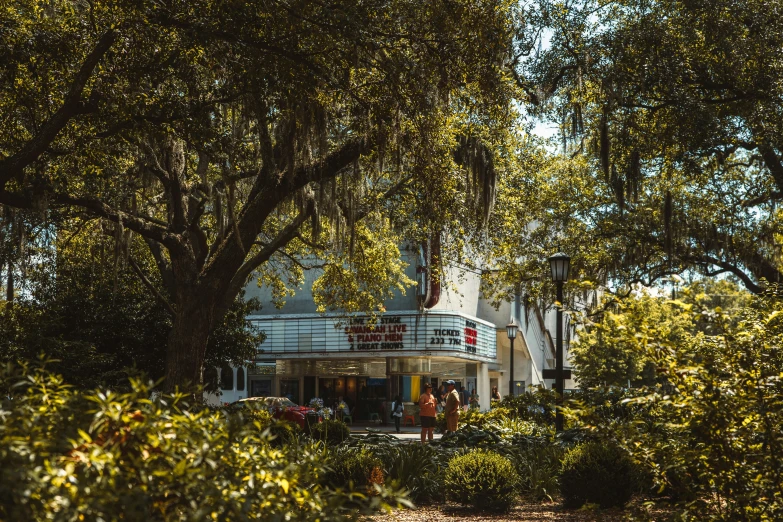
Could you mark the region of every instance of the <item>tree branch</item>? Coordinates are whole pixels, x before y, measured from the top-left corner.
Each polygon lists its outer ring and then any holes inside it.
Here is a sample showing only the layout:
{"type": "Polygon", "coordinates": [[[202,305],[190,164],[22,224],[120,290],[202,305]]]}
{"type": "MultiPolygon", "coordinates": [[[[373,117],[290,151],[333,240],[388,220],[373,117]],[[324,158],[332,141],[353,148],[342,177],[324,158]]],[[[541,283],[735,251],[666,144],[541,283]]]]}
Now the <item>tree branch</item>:
{"type": "MultiPolygon", "coordinates": [[[[403,190],[407,185],[409,181],[413,179],[412,175],[405,178],[391,187],[382,195],[377,199],[375,203],[379,203],[389,199],[403,190]]],[[[370,205],[355,214],[354,221],[359,221],[368,215],[376,206],[370,205]]],[[[348,210],[342,202],[337,202],[338,205],[343,215],[348,215],[348,210]]]]}
{"type": "Polygon", "coordinates": [[[772,147],[766,144],[764,144],[759,146],[759,150],[766,165],[773,177],[779,190],[783,192],[783,165],[772,147]]]}
{"type": "Polygon", "coordinates": [[[87,104],[82,101],[82,93],[96,66],[118,37],[116,31],[110,30],[101,36],[94,48],[86,58],[73,80],[61,106],[41,128],[40,132],[29,141],[25,145],[20,151],[0,162],[0,190],[12,178],[22,173],[24,169],[44,153],[60,132],[74,116],[95,111],[95,100],[91,98],[87,104]]]}
{"type": "MultiPolygon", "coordinates": [[[[114,208],[97,198],[89,196],[72,196],[68,194],[55,194],[48,197],[48,201],[62,205],[78,207],[88,211],[94,215],[116,223],[122,222],[123,225],[144,237],[160,242],[169,248],[176,249],[182,246],[178,237],[156,223],[150,218],[144,216],[134,215],[114,208]]],[[[15,208],[32,209],[37,209],[40,205],[35,196],[28,194],[17,193],[0,190],[0,202],[15,208]]],[[[42,194],[43,199],[48,195],[42,194]]]]}
{"type": "Polygon", "coordinates": [[[145,242],[148,246],[161,276],[162,281],[170,296],[175,295],[175,281],[173,271],[168,261],[165,257],[161,244],[148,238],[144,238],[145,242]]]}
{"type": "Polygon", "coordinates": [[[756,294],[760,294],[763,288],[756,284],[745,272],[735,265],[721,260],[705,254],[702,254],[695,258],[696,261],[700,261],[702,263],[706,263],[714,265],[737,276],[750,291],[756,294]]]}
{"type": "Polygon", "coordinates": [[[142,282],[155,296],[164,306],[168,311],[173,319],[176,313],[173,307],[158,290],[146,276],[132,257],[129,257],[129,262],[132,268],[142,282]]]}
{"type": "Polygon", "coordinates": [[[247,260],[237,271],[231,281],[228,294],[232,303],[235,295],[245,286],[248,278],[256,268],[266,261],[277,251],[281,249],[297,236],[300,226],[308,219],[312,216],[315,210],[314,204],[311,202],[306,210],[299,213],[277,236],[254,255],[247,260]]]}
{"type": "Polygon", "coordinates": [[[78,197],[62,194],[55,197],[55,201],[64,204],[80,207],[90,211],[94,214],[114,222],[119,223],[145,237],[159,242],[171,249],[180,249],[181,244],[176,235],[140,216],[136,216],[113,208],[98,198],[86,196],[78,197]]]}
{"type": "MultiPolygon", "coordinates": [[[[348,142],[321,161],[317,161],[312,164],[298,168],[291,177],[278,176],[266,172],[257,178],[246,204],[239,214],[237,226],[232,228],[211,256],[203,272],[228,270],[233,274],[233,267],[240,268],[247,254],[240,249],[239,244],[246,245],[252,244],[265,220],[278,206],[283,201],[311,182],[322,181],[334,178],[345,168],[350,165],[375,144],[375,139],[358,138],[348,142]],[[239,230],[241,241],[236,241],[233,236],[239,230]]],[[[268,166],[264,165],[263,169],[267,172],[268,166]]]]}
{"type": "Polygon", "coordinates": [[[742,207],[747,208],[756,206],[770,201],[774,201],[778,200],[783,199],[783,191],[773,191],[773,192],[747,200],[741,203],[742,207]]]}

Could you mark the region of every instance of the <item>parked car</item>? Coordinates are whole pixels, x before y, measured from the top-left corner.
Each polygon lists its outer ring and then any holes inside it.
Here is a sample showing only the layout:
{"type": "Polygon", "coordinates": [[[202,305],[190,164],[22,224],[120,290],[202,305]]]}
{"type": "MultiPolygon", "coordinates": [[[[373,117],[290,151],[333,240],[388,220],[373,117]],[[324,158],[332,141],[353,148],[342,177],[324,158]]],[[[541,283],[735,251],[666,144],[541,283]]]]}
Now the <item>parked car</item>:
{"type": "Polygon", "coordinates": [[[298,424],[302,429],[306,429],[307,417],[309,416],[317,422],[321,422],[322,418],[313,408],[298,405],[286,397],[251,397],[237,401],[231,405],[234,407],[241,407],[243,406],[263,408],[270,412],[274,418],[286,420],[298,424]]]}

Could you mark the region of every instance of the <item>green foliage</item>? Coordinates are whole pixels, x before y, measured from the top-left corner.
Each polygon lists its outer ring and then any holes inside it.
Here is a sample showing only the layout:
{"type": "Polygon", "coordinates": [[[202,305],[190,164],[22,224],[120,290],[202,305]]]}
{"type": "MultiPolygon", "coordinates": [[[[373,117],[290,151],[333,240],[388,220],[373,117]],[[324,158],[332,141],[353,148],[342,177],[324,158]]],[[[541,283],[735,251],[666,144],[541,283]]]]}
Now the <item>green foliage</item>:
{"type": "Polygon", "coordinates": [[[635,485],[634,481],[637,476],[631,459],[623,450],[614,445],[596,441],[592,441],[577,446],[568,451],[563,459],[560,480],[560,490],[565,507],[578,508],[586,503],[597,504],[604,508],[626,505],[634,491],[635,485]]]}
{"type": "Polygon", "coordinates": [[[327,466],[329,470],[325,477],[325,483],[331,484],[337,487],[353,489],[366,490],[370,493],[374,492],[374,484],[382,485],[384,483],[383,466],[381,460],[368,449],[343,446],[338,446],[328,452],[327,466]]]}
{"type": "Polygon", "coordinates": [[[519,477],[518,489],[521,494],[534,501],[551,500],[558,490],[558,480],[562,458],[565,453],[564,446],[555,442],[550,437],[526,436],[503,438],[495,433],[483,431],[473,427],[467,427],[445,441],[426,445],[409,444],[387,434],[369,434],[364,437],[353,437],[350,443],[356,447],[368,449],[382,461],[389,480],[408,491],[412,500],[419,502],[438,501],[443,497],[443,482],[447,474],[448,462],[453,456],[471,448],[479,447],[505,456],[513,463],[519,477]],[[474,445],[470,445],[471,436],[477,436],[474,445]]]}
{"type": "Polygon", "coordinates": [[[406,288],[415,283],[404,274],[408,264],[400,259],[399,245],[403,239],[387,227],[379,227],[374,231],[359,223],[353,237],[355,247],[364,255],[354,258],[350,252],[341,252],[327,256],[329,260],[321,276],[313,283],[312,290],[315,303],[319,312],[338,309],[346,314],[361,311],[384,311],[383,302],[394,297],[395,291],[404,295],[406,288]]]}
{"type": "Polygon", "coordinates": [[[505,420],[514,416],[515,412],[508,408],[496,408],[486,412],[482,412],[477,409],[470,409],[466,412],[460,415],[460,425],[468,425],[483,429],[485,425],[499,421],[505,420]]]}
{"type": "MultiPolygon", "coordinates": [[[[0,77],[0,190],[2,203],[46,215],[44,226],[61,232],[59,218],[96,225],[113,243],[100,264],[111,269],[136,261],[140,278],[172,317],[165,360],[179,360],[178,368],[166,368],[167,388],[201,382],[207,343],[249,279],[272,288],[275,305],[298,288],[308,267],[323,270],[313,289],[319,307],[379,312],[390,292],[411,284],[397,253],[401,239],[418,241],[443,231],[444,251],[463,252],[468,238],[477,243],[495,199],[497,179],[514,167],[519,135],[514,130],[516,88],[507,67],[515,33],[513,1],[466,0],[451,8],[408,0],[334,5],[299,1],[279,5],[199,0],[162,6],[155,1],[89,2],[19,0],[3,11],[3,73],[0,77]],[[148,264],[128,250],[134,240],[144,245],[148,264]]],[[[233,344],[216,336],[219,357],[233,344]]]]}
{"type": "Polygon", "coordinates": [[[259,429],[264,430],[273,422],[274,418],[267,408],[255,401],[246,401],[227,406],[228,410],[241,418],[244,423],[253,423],[259,429]]]}
{"type": "MultiPolygon", "coordinates": [[[[630,0],[616,3],[593,0],[569,2],[542,0],[528,5],[526,38],[520,38],[517,72],[538,114],[557,126],[559,132],[550,145],[556,156],[539,171],[537,197],[542,201],[525,212],[536,214],[537,230],[516,239],[508,236],[507,252],[525,252],[524,274],[543,274],[532,269],[559,245],[565,252],[577,253],[572,270],[583,280],[644,285],[686,271],[733,274],[753,292],[760,292],[762,279],[781,281],[780,234],[782,214],[776,202],[783,196],[781,82],[781,21],[770,14],[783,8],[781,1],[715,0],[707,8],[700,2],[630,0]],[[543,43],[536,35],[546,35],[545,52],[535,52],[543,43]]],[[[511,265],[507,282],[515,280],[511,265]]]]}
{"type": "MultiPolygon", "coordinates": [[[[143,374],[154,381],[164,376],[165,352],[161,350],[171,325],[170,314],[123,260],[113,261],[113,241],[105,236],[95,222],[82,227],[61,222],[56,252],[46,251],[38,256],[38,263],[28,270],[27,283],[30,293],[18,297],[16,301],[0,307],[0,362],[33,361],[43,352],[52,360],[49,367],[63,376],[67,383],[86,389],[102,385],[114,387],[127,386],[128,375],[143,374]]],[[[215,329],[207,347],[206,364],[219,367],[225,364],[242,364],[253,355],[261,337],[246,327],[245,317],[257,309],[257,300],[246,301],[241,294],[215,329]]],[[[144,270],[154,270],[154,260],[139,239],[129,245],[129,254],[144,270]]],[[[207,389],[215,388],[217,382],[206,382],[207,389]]]]}
{"type": "Polygon", "coordinates": [[[560,445],[547,440],[525,446],[521,446],[509,455],[517,471],[520,481],[520,492],[525,496],[535,501],[552,500],[559,489],[559,477],[561,469],[561,462],[566,450],[560,445]]]}
{"type": "MultiPolygon", "coordinates": [[[[468,426],[480,429],[488,429],[492,431],[509,430],[514,433],[533,434],[538,434],[549,418],[553,419],[554,397],[550,392],[545,390],[516,397],[507,396],[502,405],[484,413],[477,409],[470,409],[466,412],[461,412],[458,424],[460,429],[468,426]],[[546,407],[540,405],[546,403],[546,407]]],[[[440,433],[444,433],[446,428],[445,413],[441,412],[436,415],[436,428],[440,433]]]]}
{"type": "Polygon", "coordinates": [[[550,428],[542,426],[532,421],[515,418],[504,417],[499,419],[486,421],[484,424],[484,429],[495,433],[501,437],[501,439],[513,441],[533,437],[548,437],[551,433],[550,428]]]}
{"type": "Polygon", "coordinates": [[[436,433],[445,433],[447,426],[445,414],[444,412],[440,412],[436,414],[435,429],[436,433]]]}
{"type": "Polygon", "coordinates": [[[606,310],[595,320],[585,319],[583,323],[585,327],[571,348],[570,359],[579,379],[580,385],[586,388],[605,386],[628,387],[629,381],[632,386],[654,383],[656,378],[655,365],[644,343],[648,339],[675,344],[681,343],[694,332],[693,316],[681,305],[642,291],[625,299],[612,298],[605,305],[606,310]]]}
{"type": "Polygon", "coordinates": [[[442,499],[442,486],[444,471],[448,461],[448,455],[432,445],[407,444],[396,446],[393,451],[382,455],[389,479],[395,481],[394,485],[407,491],[410,498],[418,502],[426,502],[442,499]]]}
{"type": "Polygon", "coordinates": [[[425,502],[442,500],[442,485],[445,469],[449,460],[453,455],[453,451],[436,444],[423,445],[419,444],[411,444],[388,434],[376,433],[371,433],[361,437],[354,436],[345,444],[351,447],[368,450],[382,462],[389,484],[402,488],[407,491],[410,498],[417,502],[425,502]]]}
{"type": "Polygon", "coordinates": [[[778,436],[783,428],[783,386],[781,380],[783,361],[779,348],[783,342],[783,303],[777,286],[771,286],[764,294],[756,298],[735,318],[720,310],[700,309],[693,304],[694,321],[709,322],[709,328],[701,327],[689,338],[676,343],[639,334],[639,343],[656,365],[659,383],[643,388],[625,400],[626,407],[635,415],[612,419],[588,404],[573,412],[583,425],[590,428],[598,435],[614,440],[646,468],[660,491],[682,502],[683,516],[701,520],[775,520],[783,516],[783,508],[778,493],[783,485],[780,479],[783,470],[778,451],[778,436]]]}
{"type": "Polygon", "coordinates": [[[324,419],[321,423],[313,424],[310,429],[310,436],[315,440],[324,442],[329,446],[335,446],[340,444],[350,438],[350,428],[342,421],[330,419],[324,419]]]}
{"type": "Polygon", "coordinates": [[[454,457],[449,461],[444,480],[444,488],[447,498],[458,503],[486,510],[506,511],[512,506],[517,497],[518,477],[517,473],[509,459],[491,451],[477,449],[454,457]]]}
{"type": "Polygon", "coordinates": [[[295,443],[299,439],[302,434],[302,430],[299,425],[293,422],[280,419],[281,420],[274,420],[269,424],[267,428],[272,439],[273,445],[278,446],[290,445],[295,443]]]}
{"type": "Polygon", "coordinates": [[[533,422],[543,425],[553,425],[555,417],[555,404],[556,400],[554,391],[539,387],[535,387],[531,393],[525,393],[515,396],[508,395],[502,399],[501,404],[502,407],[513,411],[516,418],[533,422]]]}
{"type": "Polygon", "coordinates": [[[323,480],[327,473],[321,449],[315,446],[295,445],[272,448],[266,435],[254,427],[231,423],[223,411],[188,409],[184,395],[163,396],[151,401],[149,387],[133,379],[131,392],[119,394],[110,391],[82,392],[65,385],[60,377],[39,369],[20,369],[6,366],[0,374],[0,388],[4,396],[0,426],[0,518],[5,520],[86,519],[116,520],[119,515],[132,520],[283,520],[336,520],[352,517],[357,510],[370,512],[389,503],[405,502],[384,487],[374,488],[375,497],[367,498],[365,490],[334,490],[323,480]]]}

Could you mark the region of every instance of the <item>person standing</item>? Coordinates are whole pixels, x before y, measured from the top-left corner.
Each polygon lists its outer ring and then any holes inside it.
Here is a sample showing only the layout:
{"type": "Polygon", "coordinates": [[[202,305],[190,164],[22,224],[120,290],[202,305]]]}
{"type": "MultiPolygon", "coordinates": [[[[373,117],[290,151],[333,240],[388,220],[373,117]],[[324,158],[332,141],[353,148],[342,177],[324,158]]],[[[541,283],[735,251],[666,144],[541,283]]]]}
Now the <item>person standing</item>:
{"type": "Polygon", "coordinates": [[[498,388],[497,386],[496,386],[492,388],[491,399],[491,400],[496,401],[501,401],[501,397],[499,393],[498,388]]]}
{"type": "Polygon", "coordinates": [[[466,386],[462,388],[461,393],[462,406],[464,411],[467,411],[469,407],[470,401],[470,394],[468,390],[467,386],[466,386]]]}
{"type": "Polygon", "coordinates": [[[435,425],[437,400],[432,394],[432,385],[428,382],[425,386],[425,390],[419,399],[421,430],[421,443],[425,444],[425,439],[426,437],[431,443],[433,439],[433,432],[435,425]]]}
{"type": "Polygon", "coordinates": [[[397,395],[394,399],[392,406],[392,416],[394,420],[396,432],[399,434],[401,431],[400,427],[401,419],[403,414],[404,408],[400,395],[397,395]]]}
{"type": "Polygon", "coordinates": [[[445,402],[447,393],[446,386],[443,382],[441,384],[436,397],[438,402],[437,407],[437,412],[440,413],[444,411],[445,407],[445,402]]]}
{"type": "Polygon", "coordinates": [[[458,427],[458,423],[460,408],[460,398],[458,393],[455,388],[455,382],[449,379],[446,383],[448,391],[446,401],[445,412],[446,416],[447,430],[449,432],[456,432],[458,427]]]}
{"type": "Polygon", "coordinates": [[[469,401],[470,403],[470,408],[473,409],[479,409],[480,406],[479,401],[479,396],[474,388],[471,393],[469,401]]]}

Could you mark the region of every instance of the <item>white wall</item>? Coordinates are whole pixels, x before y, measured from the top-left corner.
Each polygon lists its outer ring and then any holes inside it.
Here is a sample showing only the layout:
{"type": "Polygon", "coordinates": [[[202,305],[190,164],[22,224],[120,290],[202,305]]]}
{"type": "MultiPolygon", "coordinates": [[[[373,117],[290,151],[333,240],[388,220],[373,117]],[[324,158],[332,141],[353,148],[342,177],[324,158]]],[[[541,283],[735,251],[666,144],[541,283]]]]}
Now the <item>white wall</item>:
{"type": "MultiPolygon", "coordinates": [[[[220,393],[205,393],[204,395],[205,401],[208,405],[217,406],[227,403],[232,403],[248,397],[248,387],[247,368],[242,368],[244,377],[244,381],[242,385],[238,381],[238,368],[232,368],[233,374],[233,387],[229,390],[220,390],[220,393]],[[237,388],[242,388],[241,390],[237,388]]],[[[221,371],[218,367],[218,374],[219,376],[221,371]]]]}
{"type": "Polygon", "coordinates": [[[444,277],[441,286],[441,293],[439,302],[431,309],[436,310],[449,310],[460,311],[476,317],[484,318],[478,315],[480,288],[480,275],[478,272],[461,267],[453,266],[446,266],[444,269],[444,277]]]}

